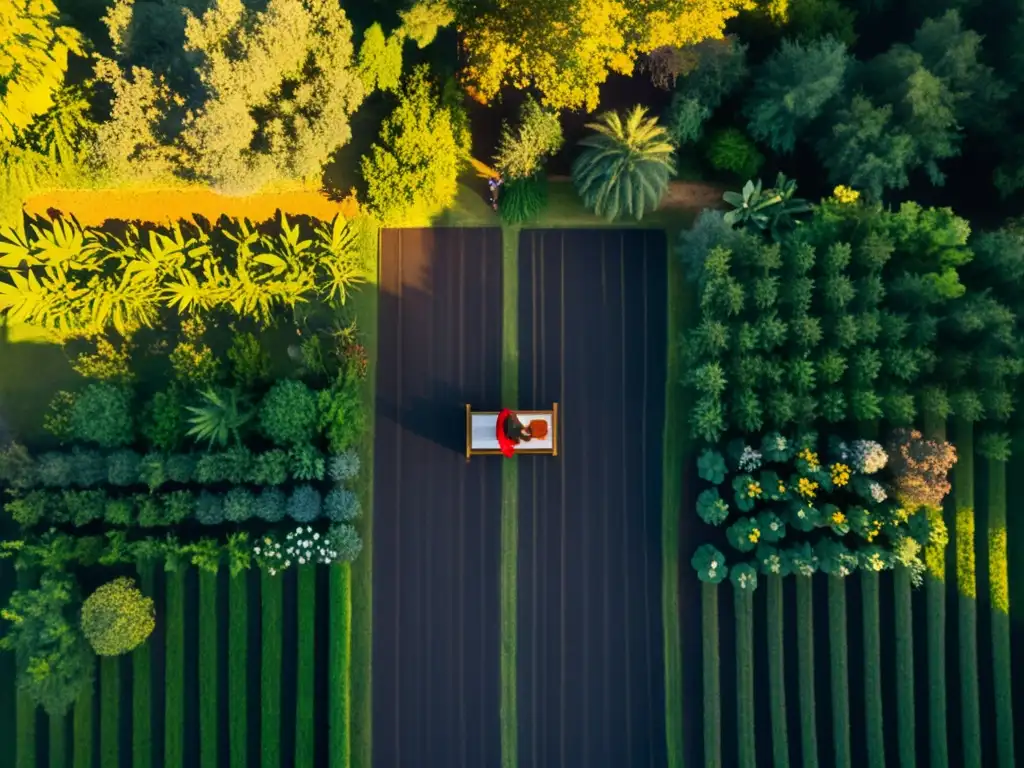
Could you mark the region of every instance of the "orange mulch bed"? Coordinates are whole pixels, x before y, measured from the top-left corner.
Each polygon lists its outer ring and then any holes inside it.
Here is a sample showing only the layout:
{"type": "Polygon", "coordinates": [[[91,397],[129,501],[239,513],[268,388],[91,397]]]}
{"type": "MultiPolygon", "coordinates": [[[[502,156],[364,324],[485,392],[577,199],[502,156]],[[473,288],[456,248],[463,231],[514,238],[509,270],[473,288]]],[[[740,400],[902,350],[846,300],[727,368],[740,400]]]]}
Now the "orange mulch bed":
{"type": "Polygon", "coordinates": [[[51,192],[30,198],[23,206],[28,214],[46,216],[51,210],[74,216],[84,226],[99,226],[108,220],[136,221],[167,225],[179,220],[189,220],[196,214],[214,223],[223,215],[236,219],[247,218],[256,223],[273,219],[279,209],[289,215],[304,215],[329,221],[339,212],[349,218],[358,214],[358,204],[351,197],[335,202],[321,193],[310,191],[279,192],[236,197],[222,195],[209,190],[169,189],[164,190],[87,190],[51,192]]]}

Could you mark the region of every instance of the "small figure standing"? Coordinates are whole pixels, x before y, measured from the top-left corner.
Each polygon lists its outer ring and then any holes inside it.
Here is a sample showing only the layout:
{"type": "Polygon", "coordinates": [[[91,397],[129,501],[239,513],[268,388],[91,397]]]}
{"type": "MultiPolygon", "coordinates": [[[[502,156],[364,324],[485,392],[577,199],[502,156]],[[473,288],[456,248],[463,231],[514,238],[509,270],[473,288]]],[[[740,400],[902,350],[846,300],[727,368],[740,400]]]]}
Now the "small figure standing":
{"type": "Polygon", "coordinates": [[[506,437],[514,443],[518,443],[521,441],[529,442],[532,438],[532,432],[531,427],[523,424],[515,413],[511,413],[507,418],[504,426],[506,437]]]}
{"type": "Polygon", "coordinates": [[[492,177],[488,180],[488,184],[490,192],[490,202],[493,210],[498,211],[498,205],[499,189],[503,183],[503,179],[500,175],[496,177],[492,177]]]}

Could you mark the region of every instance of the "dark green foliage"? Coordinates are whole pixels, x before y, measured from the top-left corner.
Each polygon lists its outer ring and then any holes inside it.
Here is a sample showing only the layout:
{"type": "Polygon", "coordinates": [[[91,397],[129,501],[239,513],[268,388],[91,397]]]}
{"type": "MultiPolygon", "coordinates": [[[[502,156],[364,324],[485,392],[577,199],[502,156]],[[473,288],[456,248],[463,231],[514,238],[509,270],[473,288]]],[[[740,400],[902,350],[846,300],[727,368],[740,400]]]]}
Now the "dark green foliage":
{"type": "Polygon", "coordinates": [[[771,739],[773,760],[776,766],[787,766],[789,762],[789,748],[788,729],[786,717],[784,623],[783,584],[781,575],[767,575],[768,598],[767,603],[769,688],[770,696],[771,739]]]}
{"type": "Polygon", "coordinates": [[[273,449],[256,455],[253,460],[249,480],[256,485],[281,485],[288,481],[289,456],[285,451],[278,449],[273,449]]]}
{"type": "Polygon", "coordinates": [[[47,491],[31,491],[20,497],[16,497],[7,502],[4,506],[6,514],[10,516],[13,521],[24,527],[30,527],[38,524],[46,520],[51,496],[47,491]]]}
{"type": "Polygon", "coordinates": [[[201,523],[207,525],[214,525],[222,523],[225,517],[224,502],[222,496],[203,491],[195,499],[194,513],[197,520],[201,523]]]}
{"type": "Polygon", "coordinates": [[[314,710],[315,692],[315,651],[316,628],[315,624],[316,596],[316,566],[308,563],[299,566],[297,580],[297,616],[298,656],[296,665],[295,734],[295,751],[294,764],[296,768],[312,768],[314,764],[315,750],[314,710]]]}
{"type": "Polygon", "coordinates": [[[187,410],[193,415],[188,419],[191,427],[186,434],[199,441],[207,441],[209,450],[216,446],[223,447],[232,442],[236,445],[240,443],[241,430],[253,415],[243,399],[236,390],[219,391],[212,389],[202,391],[202,404],[198,406],[188,406],[187,410]]]}
{"type": "Polygon", "coordinates": [[[157,496],[145,494],[136,494],[134,498],[135,507],[138,513],[137,517],[138,523],[141,527],[155,527],[164,525],[164,511],[161,499],[157,496]]]}
{"type": "Polygon", "coordinates": [[[174,454],[167,457],[165,464],[165,472],[169,481],[179,483],[191,483],[195,476],[197,458],[191,454],[174,454]]]}
{"type": "Polygon", "coordinates": [[[363,404],[357,382],[350,377],[340,377],[330,389],[321,391],[317,397],[317,425],[327,438],[330,454],[340,454],[355,445],[361,437],[366,427],[366,418],[363,404]]]}
{"type": "Polygon", "coordinates": [[[70,486],[74,479],[74,465],[69,454],[54,452],[40,454],[36,462],[36,475],[40,484],[50,488],[64,488],[70,486]]]}
{"type": "Polygon", "coordinates": [[[757,149],[751,140],[741,131],[735,128],[727,128],[719,131],[712,137],[707,152],[708,160],[714,169],[732,173],[742,178],[750,178],[756,175],[764,161],[764,157],[757,149]]]}
{"type": "Polygon", "coordinates": [[[108,470],[108,481],[111,485],[125,487],[140,484],[140,478],[139,473],[141,458],[135,451],[127,450],[120,450],[112,453],[108,456],[107,466],[108,470]]]}
{"type": "Polygon", "coordinates": [[[183,522],[193,515],[195,507],[195,501],[190,491],[178,490],[162,495],[163,513],[163,520],[166,525],[177,525],[183,522]]]}
{"type": "Polygon", "coordinates": [[[69,426],[71,438],[95,443],[105,448],[114,448],[130,444],[133,440],[132,401],[131,391],[124,387],[107,383],[95,383],[87,386],[77,395],[71,408],[69,426]]]}
{"type": "Polygon", "coordinates": [[[68,520],[77,526],[84,526],[92,522],[103,518],[106,504],[106,496],[103,491],[95,490],[84,490],[80,491],[63,491],[62,500],[68,520]]]}
{"type": "Polygon", "coordinates": [[[361,464],[359,454],[355,451],[351,449],[340,454],[329,457],[327,461],[327,476],[332,482],[339,483],[346,483],[355,479],[359,474],[361,464]]]}
{"type": "Polygon", "coordinates": [[[247,481],[253,472],[253,456],[250,450],[245,446],[237,445],[229,448],[218,456],[221,479],[232,484],[239,484],[247,481]]]}
{"type": "Polygon", "coordinates": [[[914,676],[913,657],[913,626],[911,592],[911,572],[906,566],[896,566],[895,571],[895,626],[896,688],[896,726],[898,734],[898,752],[901,765],[916,765],[914,676]]]}
{"type": "Polygon", "coordinates": [[[255,500],[252,494],[248,489],[241,487],[235,487],[228,491],[224,499],[224,519],[229,522],[243,522],[254,516],[255,508],[255,500]]]}
{"type": "Polygon", "coordinates": [[[10,488],[15,489],[28,489],[37,483],[36,463],[25,447],[17,442],[12,442],[0,450],[0,482],[10,488]]]}
{"type": "Polygon", "coordinates": [[[270,359],[268,354],[262,347],[258,339],[253,334],[246,332],[233,336],[231,345],[227,352],[233,378],[244,387],[250,388],[268,379],[270,371],[270,359]]]}
{"type": "Polygon", "coordinates": [[[254,504],[254,514],[264,521],[273,523],[282,521],[286,514],[287,498],[283,492],[276,488],[264,488],[256,498],[254,504]]]}
{"type": "Polygon", "coordinates": [[[260,693],[261,697],[261,763],[264,768],[278,768],[281,764],[280,744],[281,732],[281,683],[283,632],[282,621],[283,609],[282,578],[261,572],[261,628],[262,648],[260,693]]]}
{"type": "Polygon", "coordinates": [[[319,517],[321,513],[322,501],[320,493],[310,485],[303,485],[296,488],[292,493],[287,502],[287,513],[294,521],[302,523],[311,522],[319,517]]]}
{"type": "Polygon", "coordinates": [[[198,676],[200,747],[200,768],[218,768],[218,739],[220,730],[218,704],[219,677],[218,673],[219,657],[218,632],[219,614],[217,608],[218,583],[216,571],[201,570],[198,575],[199,587],[199,648],[205,652],[200,652],[198,676]]]}
{"type": "Polygon", "coordinates": [[[76,446],[72,451],[70,458],[75,486],[87,488],[103,484],[107,479],[107,466],[106,459],[100,451],[84,450],[76,446]]]}
{"type": "Polygon", "coordinates": [[[307,443],[314,438],[317,420],[317,397],[304,382],[293,380],[283,380],[274,384],[261,403],[259,413],[260,428],[265,436],[279,446],[286,447],[307,443]]]}
{"type": "Polygon", "coordinates": [[[314,447],[310,445],[300,445],[289,451],[289,465],[290,473],[295,480],[302,481],[322,480],[325,475],[326,462],[324,456],[314,447]]]}
{"type": "Polygon", "coordinates": [[[147,441],[160,451],[169,452],[177,450],[184,439],[188,426],[186,419],[185,400],[180,387],[173,383],[168,389],[156,393],[146,406],[142,416],[140,430],[147,441]]]}
{"type": "Polygon", "coordinates": [[[665,115],[666,126],[669,137],[677,146],[697,142],[702,138],[705,124],[711,116],[711,108],[694,96],[685,96],[677,92],[674,96],[665,115]]]}
{"type": "Polygon", "coordinates": [[[336,562],[351,562],[357,558],[362,549],[362,541],[354,526],[342,523],[332,525],[328,531],[328,538],[333,548],[337,553],[336,562]]]}
{"type": "Polygon", "coordinates": [[[670,138],[677,145],[699,140],[702,132],[703,124],[721,104],[747,77],[746,54],[747,46],[738,42],[738,38],[730,35],[720,39],[707,39],[684,50],[682,65],[688,72],[677,80],[673,98],[665,115],[665,121],[670,138]]]}
{"type": "Polygon", "coordinates": [[[161,454],[152,452],[145,455],[140,462],[138,469],[138,481],[149,487],[150,491],[153,492],[166,482],[167,478],[166,465],[165,457],[161,454]]]}
{"type": "MultiPolygon", "coordinates": [[[[247,692],[248,632],[228,632],[228,735],[230,762],[231,768],[248,768],[248,738],[246,710],[247,704],[247,692]]],[[[243,572],[230,576],[228,597],[229,627],[248,627],[248,590],[246,574],[243,572]]]]}
{"type": "Polygon", "coordinates": [[[336,488],[329,491],[324,500],[324,515],[333,522],[352,522],[360,516],[361,510],[359,498],[354,491],[341,488],[336,488]]]}
{"type": "Polygon", "coordinates": [[[201,484],[212,484],[224,481],[224,470],[222,458],[222,454],[214,453],[200,455],[195,466],[194,477],[195,481],[201,484]]]}
{"type": "Polygon", "coordinates": [[[799,576],[796,580],[796,618],[797,628],[799,697],[801,733],[801,752],[804,768],[815,768],[818,764],[818,750],[816,724],[813,614],[812,584],[810,576],[799,576]]]}
{"type": "Polygon", "coordinates": [[[543,211],[547,204],[548,186],[546,176],[542,171],[528,177],[512,179],[503,184],[499,200],[499,212],[504,223],[514,225],[526,223],[536,218],[543,211]]]}
{"type": "Polygon", "coordinates": [[[854,30],[854,23],[856,15],[854,10],[842,4],[841,0],[790,0],[788,7],[788,22],[787,29],[798,40],[808,42],[815,41],[830,35],[849,47],[853,45],[857,36],[854,30]]]}
{"type": "Polygon", "coordinates": [[[722,765],[721,746],[722,734],[719,628],[718,587],[715,583],[704,582],[701,586],[702,623],[701,628],[703,668],[703,738],[705,765],[715,767],[722,765]]]}
{"type": "Polygon", "coordinates": [[[164,765],[167,768],[184,768],[184,731],[185,709],[184,679],[185,665],[185,568],[180,567],[166,573],[166,604],[164,612],[165,642],[164,765]]]}
{"type": "Polygon", "coordinates": [[[133,521],[134,507],[134,503],[130,497],[118,498],[107,499],[104,509],[103,519],[109,525],[114,526],[125,527],[131,525],[133,521]]]}

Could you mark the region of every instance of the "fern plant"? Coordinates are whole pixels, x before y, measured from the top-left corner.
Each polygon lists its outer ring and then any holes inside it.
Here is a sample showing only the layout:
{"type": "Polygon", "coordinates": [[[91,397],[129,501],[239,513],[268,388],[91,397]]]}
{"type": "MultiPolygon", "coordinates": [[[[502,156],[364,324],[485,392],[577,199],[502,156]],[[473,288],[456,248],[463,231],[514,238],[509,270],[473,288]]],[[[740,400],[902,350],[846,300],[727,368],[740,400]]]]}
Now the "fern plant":
{"type": "Polygon", "coordinates": [[[579,143],[585,149],[573,164],[572,179],[586,206],[609,221],[625,215],[641,220],[645,212],[655,209],[666,192],[670,176],[675,172],[674,149],[664,128],[659,125],[656,118],[648,117],[645,108],[638,106],[632,109],[623,120],[617,112],[608,112],[598,117],[598,122],[586,126],[596,132],[579,143]]]}
{"type": "Polygon", "coordinates": [[[207,441],[210,449],[216,444],[222,447],[233,441],[240,444],[240,430],[252,417],[252,411],[248,409],[237,391],[231,389],[224,392],[208,389],[201,394],[204,402],[201,406],[188,406],[188,411],[193,414],[189,420],[191,427],[187,434],[194,437],[197,441],[207,441]]]}

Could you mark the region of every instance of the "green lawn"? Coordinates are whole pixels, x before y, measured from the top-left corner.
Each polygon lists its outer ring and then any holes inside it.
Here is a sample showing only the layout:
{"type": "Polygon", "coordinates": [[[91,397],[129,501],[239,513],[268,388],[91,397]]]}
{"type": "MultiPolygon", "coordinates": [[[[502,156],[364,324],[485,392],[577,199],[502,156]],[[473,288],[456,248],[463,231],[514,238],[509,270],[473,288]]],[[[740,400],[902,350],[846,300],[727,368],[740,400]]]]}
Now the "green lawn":
{"type": "Polygon", "coordinates": [[[100,657],[100,766],[117,766],[119,762],[120,690],[120,657],[100,657]]]}
{"type": "Polygon", "coordinates": [[[789,746],[786,705],[784,660],[785,656],[784,635],[783,577],[779,575],[768,575],[766,579],[767,583],[767,628],[768,670],[771,728],[771,747],[774,768],[783,768],[789,765],[789,746]]]}
{"type": "Polygon", "coordinates": [[[184,768],[184,668],[185,642],[184,637],[185,585],[186,569],[180,565],[177,570],[166,573],[166,614],[165,618],[166,634],[165,669],[164,768],[184,768]]]}
{"type": "Polygon", "coordinates": [[[720,667],[719,624],[719,585],[705,582],[701,586],[702,624],[703,706],[703,734],[704,760],[706,768],[719,768],[723,765],[722,758],[722,707],[720,667]]]}
{"type": "Polygon", "coordinates": [[[315,690],[315,659],[316,565],[311,563],[298,566],[297,583],[297,641],[298,645],[295,687],[296,693],[295,704],[296,708],[295,719],[296,724],[294,766],[298,768],[312,768],[315,751],[314,712],[315,690]]]}
{"type": "Polygon", "coordinates": [[[48,717],[49,735],[49,768],[67,768],[67,715],[52,715],[48,717]]]}
{"type": "Polygon", "coordinates": [[[236,630],[228,633],[228,731],[230,763],[231,768],[248,768],[247,742],[248,738],[247,716],[248,610],[249,599],[247,574],[243,572],[230,578],[228,598],[229,626],[236,630]]]}
{"type": "Polygon", "coordinates": [[[897,566],[894,577],[895,615],[896,695],[898,745],[899,761],[902,766],[916,766],[915,723],[915,709],[913,643],[912,590],[910,574],[905,567],[897,566]]]}
{"type": "Polygon", "coordinates": [[[880,610],[879,577],[878,573],[862,569],[860,576],[862,588],[863,665],[865,706],[866,741],[869,768],[884,768],[885,760],[885,749],[883,723],[883,700],[881,670],[880,610]]]}
{"type": "MultiPolygon", "coordinates": [[[[199,574],[199,644],[198,669],[200,760],[200,768],[216,768],[218,761],[218,747],[219,735],[218,676],[219,658],[218,627],[219,613],[217,603],[218,573],[202,570],[199,574]]],[[[240,632],[245,630],[244,626],[235,629],[240,632]]]]}
{"type": "Polygon", "coordinates": [[[839,768],[848,768],[852,765],[850,735],[849,686],[846,588],[845,578],[836,576],[828,576],[829,651],[831,698],[833,729],[832,734],[835,752],[835,765],[839,768]]]}
{"type": "Polygon", "coordinates": [[[350,718],[352,712],[351,691],[352,670],[351,665],[352,653],[355,637],[352,631],[352,617],[353,613],[351,584],[354,567],[347,564],[340,564],[331,568],[329,586],[330,615],[328,675],[330,686],[328,697],[328,751],[330,768],[345,768],[354,763],[352,752],[350,718]]]}
{"type": "Polygon", "coordinates": [[[283,577],[263,571],[260,576],[261,586],[261,643],[262,647],[261,684],[261,763],[264,768],[278,768],[281,764],[281,684],[283,632],[282,620],[283,608],[283,577]]]}
{"type": "MultiPolygon", "coordinates": [[[[132,666],[133,670],[132,683],[132,768],[150,768],[153,760],[152,725],[152,667],[151,642],[146,642],[132,653],[132,666]]],[[[140,563],[138,568],[140,589],[147,596],[152,597],[155,592],[155,567],[152,562],[140,563]]]]}
{"type": "Polygon", "coordinates": [[[73,744],[73,762],[74,768],[92,768],[94,739],[93,730],[93,703],[94,691],[93,686],[88,686],[79,696],[74,705],[73,744]]]}
{"type": "Polygon", "coordinates": [[[736,649],[736,687],[737,703],[736,738],[738,743],[740,768],[755,768],[757,761],[757,749],[755,725],[754,678],[753,595],[753,590],[743,589],[734,586],[736,649]]]}
{"type": "Polygon", "coordinates": [[[813,588],[811,576],[796,576],[796,628],[798,652],[798,669],[802,763],[805,768],[815,768],[818,764],[818,751],[815,694],[813,605],[813,588]]]}

